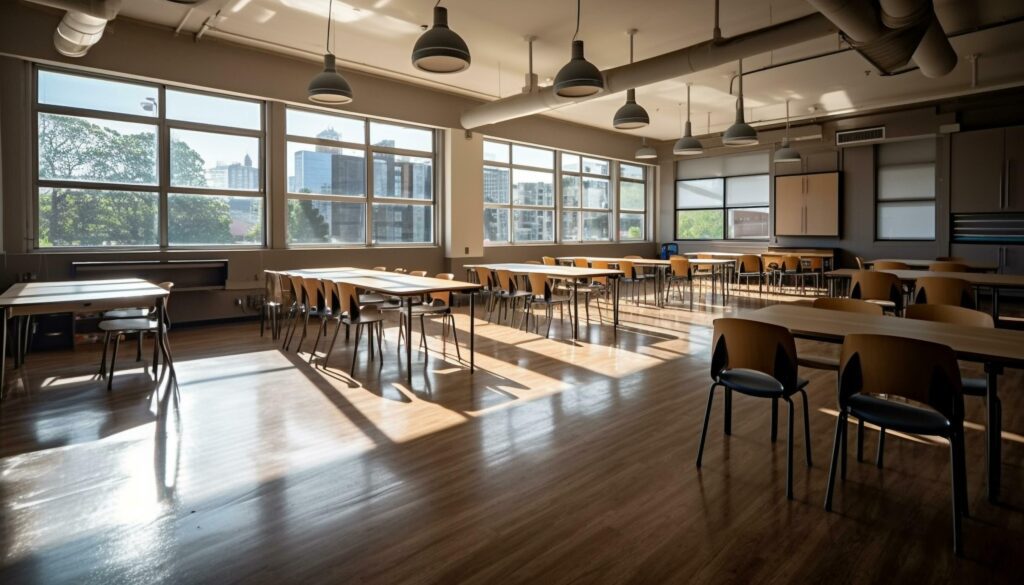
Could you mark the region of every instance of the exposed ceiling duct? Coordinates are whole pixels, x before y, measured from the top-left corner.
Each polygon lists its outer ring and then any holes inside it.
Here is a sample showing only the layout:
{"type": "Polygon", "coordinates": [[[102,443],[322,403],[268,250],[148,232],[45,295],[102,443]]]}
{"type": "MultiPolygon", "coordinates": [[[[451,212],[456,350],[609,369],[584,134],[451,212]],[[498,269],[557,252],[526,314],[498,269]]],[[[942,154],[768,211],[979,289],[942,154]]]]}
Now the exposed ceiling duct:
{"type": "MultiPolygon", "coordinates": [[[[812,14],[807,16],[729,38],[711,40],[644,60],[603,71],[606,93],[615,93],[675,78],[749,57],[822,37],[836,32],[835,26],[821,14],[812,14]]],[[[589,98],[567,99],[556,96],[552,87],[545,87],[478,106],[463,113],[461,120],[463,128],[469,129],[540,113],[566,105],[583,101],[589,98]]]]}
{"type": "Polygon", "coordinates": [[[936,17],[931,0],[879,0],[878,4],[870,0],[807,0],[810,4],[831,20],[840,30],[851,46],[883,74],[891,74],[902,68],[912,59],[924,75],[932,78],[944,76],[954,69],[957,62],[957,56],[936,17]]]}
{"type": "Polygon", "coordinates": [[[61,54],[68,57],[83,57],[92,46],[99,42],[108,22],[115,19],[122,5],[122,0],[28,0],[34,3],[67,11],[54,33],[54,42],[56,50],[61,54]]]}

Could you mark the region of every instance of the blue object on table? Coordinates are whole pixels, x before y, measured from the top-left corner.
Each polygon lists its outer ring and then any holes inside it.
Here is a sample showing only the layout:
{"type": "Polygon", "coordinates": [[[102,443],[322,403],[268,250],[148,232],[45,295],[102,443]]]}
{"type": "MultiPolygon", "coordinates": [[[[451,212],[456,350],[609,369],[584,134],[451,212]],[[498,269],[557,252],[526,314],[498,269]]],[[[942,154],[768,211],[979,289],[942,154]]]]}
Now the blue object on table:
{"type": "Polygon", "coordinates": [[[666,243],[661,245],[661,254],[660,258],[664,260],[670,259],[669,258],[674,255],[678,255],[679,251],[678,244],[676,243],[666,243]]]}

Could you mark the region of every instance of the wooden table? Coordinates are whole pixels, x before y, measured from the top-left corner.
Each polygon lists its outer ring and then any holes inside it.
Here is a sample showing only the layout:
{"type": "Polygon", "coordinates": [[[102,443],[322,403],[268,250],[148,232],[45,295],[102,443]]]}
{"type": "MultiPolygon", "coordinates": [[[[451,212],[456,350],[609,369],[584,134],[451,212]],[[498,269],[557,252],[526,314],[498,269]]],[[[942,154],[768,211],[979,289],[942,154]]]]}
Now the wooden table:
{"type": "MultiPolygon", "coordinates": [[[[935,260],[914,259],[900,258],[896,259],[884,258],[886,259],[867,260],[863,261],[865,266],[871,266],[878,262],[897,262],[906,264],[912,268],[917,269],[927,269],[931,264],[941,261],[935,260]]],[[[996,272],[999,266],[991,265],[977,264],[966,262],[953,261],[953,262],[965,264],[969,267],[969,272],[996,272]]]]}
{"type": "Polygon", "coordinates": [[[982,328],[885,316],[859,314],[800,306],[779,304],[745,314],[743,318],[786,327],[794,336],[839,344],[848,334],[881,334],[940,343],[953,349],[958,359],[984,364],[987,377],[986,418],[987,471],[989,500],[995,502],[998,498],[1001,475],[1001,407],[998,395],[998,376],[1005,367],[1024,368],[1024,331],[982,328]]]}
{"type": "Polygon", "coordinates": [[[475,372],[475,294],[482,286],[476,283],[416,276],[406,274],[347,267],[338,267],[283,271],[286,274],[315,278],[351,285],[359,289],[403,299],[408,332],[406,339],[407,382],[411,383],[412,375],[412,344],[411,339],[413,298],[439,292],[468,293],[470,298],[470,372],[475,372]]]}
{"type": "Polygon", "coordinates": [[[587,262],[589,265],[596,261],[601,262],[605,262],[612,266],[618,267],[622,261],[632,262],[635,266],[649,267],[655,269],[656,302],[655,306],[659,307],[664,306],[660,299],[660,293],[665,279],[665,275],[671,267],[670,260],[640,258],[601,257],[585,256],[567,256],[555,258],[557,262],[574,266],[577,259],[581,259],[587,262]]]}
{"type": "MultiPolygon", "coordinates": [[[[975,272],[934,272],[926,270],[883,270],[879,272],[885,272],[896,275],[903,282],[915,282],[918,278],[931,277],[957,278],[968,282],[976,289],[990,288],[992,294],[992,302],[991,315],[998,326],[999,318],[999,295],[1002,290],[1024,289],[1024,275],[1017,275],[975,272]]],[[[858,269],[840,269],[831,271],[825,273],[826,279],[833,281],[849,281],[858,269]]],[[[830,284],[829,289],[832,295],[836,294],[836,288],[830,284]]]]}
{"type": "Polygon", "coordinates": [[[159,312],[156,340],[173,380],[175,373],[169,355],[169,348],[164,345],[164,328],[167,298],[170,292],[139,278],[19,283],[11,286],[0,297],[0,310],[2,314],[2,341],[0,345],[0,399],[4,397],[6,356],[8,341],[8,324],[10,319],[17,318],[14,364],[16,369],[23,364],[28,335],[24,320],[34,315],[57,313],[99,312],[128,307],[155,306],[159,312]]]}
{"type": "Polygon", "coordinates": [[[464,266],[471,278],[476,268],[484,268],[492,271],[505,270],[517,275],[542,274],[551,278],[567,280],[572,282],[573,290],[573,317],[572,340],[577,341],[579,332],[578,285],[580,280],[598,277],[610,277],[614,283],[613,300],[613,329],[617,331],[619,320],[619,278],[624,274],[619,270],[605,269],[582,268],[519,263],[490,263],[488,264],[468,264],[464,266]]]}

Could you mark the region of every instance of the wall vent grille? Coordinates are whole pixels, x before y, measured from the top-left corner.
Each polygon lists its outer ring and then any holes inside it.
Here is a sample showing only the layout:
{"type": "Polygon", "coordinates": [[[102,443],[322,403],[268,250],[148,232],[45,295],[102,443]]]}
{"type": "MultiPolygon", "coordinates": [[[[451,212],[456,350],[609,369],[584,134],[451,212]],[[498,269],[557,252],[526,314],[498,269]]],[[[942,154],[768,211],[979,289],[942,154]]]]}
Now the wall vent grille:
{"type": "Polygon", "coordinates": [[[845,146],[857,144],[871,143],[881,141],[885,139],[885,127],[869,128],[836,132],[836,146],[845,146]]]}

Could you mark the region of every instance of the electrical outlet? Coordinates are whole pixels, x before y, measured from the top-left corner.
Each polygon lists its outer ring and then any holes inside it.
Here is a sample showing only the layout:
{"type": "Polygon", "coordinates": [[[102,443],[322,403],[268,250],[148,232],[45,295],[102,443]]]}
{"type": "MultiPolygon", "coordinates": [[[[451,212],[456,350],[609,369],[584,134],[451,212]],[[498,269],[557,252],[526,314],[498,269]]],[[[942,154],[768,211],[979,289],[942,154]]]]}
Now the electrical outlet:
{"type": "Polygon", "coordinates": [[[236,306],[241,307],[243,304],[242,298],[239,297],[234,300],[236,306]]]}

